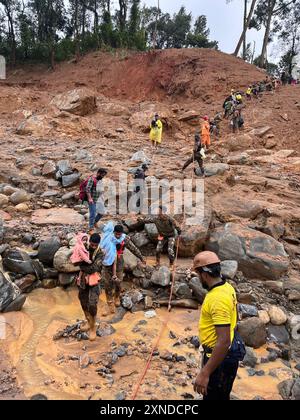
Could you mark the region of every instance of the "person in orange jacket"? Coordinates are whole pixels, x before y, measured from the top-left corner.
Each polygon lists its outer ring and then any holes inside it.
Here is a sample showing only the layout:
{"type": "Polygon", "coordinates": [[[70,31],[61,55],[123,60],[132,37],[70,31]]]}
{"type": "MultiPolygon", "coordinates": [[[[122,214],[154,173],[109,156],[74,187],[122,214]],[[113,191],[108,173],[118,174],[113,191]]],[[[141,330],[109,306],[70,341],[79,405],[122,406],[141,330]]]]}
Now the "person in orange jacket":
{"type": "Polygon", "coordinates": [[[202,124],[201,131],[201,137],[202,143],[205,147],[207,150],[211,144],[210,131],[210,127],[209,118],[208,116],[204,116],[203,119],[204,120],[202,124]]]}

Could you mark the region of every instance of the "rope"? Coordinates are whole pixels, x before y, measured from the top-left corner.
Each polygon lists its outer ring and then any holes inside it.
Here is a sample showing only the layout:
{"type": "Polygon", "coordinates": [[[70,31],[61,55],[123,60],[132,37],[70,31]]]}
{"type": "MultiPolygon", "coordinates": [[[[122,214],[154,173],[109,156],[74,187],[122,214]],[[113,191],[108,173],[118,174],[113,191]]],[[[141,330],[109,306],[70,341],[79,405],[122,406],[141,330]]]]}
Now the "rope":
{"type": "MultiPolygon", "coordinates": [[[[166,328],[170,318],[172,307],[172,298],[175,282],[175,273],[177,265],[179,251],[180,235],[177,239],[176,251],[173,269],[172,274],[172,279],[169,298],[168,305],[168,313],[162,325],[160,332],[156,341],[152,348],[141,376],[131,399],[135,400],[138,394],[145,377],[150,367],[154,352],[157,349],[165,329],[166,328]]],[[[185,223],[186,219],[186,214],[184,209],[184,217],[181,226],[181,229],[185,223]]],[[[192,185],[193,183],[195,174],[193,170],[192,179],[192,185]]],[[[193,156],[194,170],[195,168],[194,152],[193,156]]]]}

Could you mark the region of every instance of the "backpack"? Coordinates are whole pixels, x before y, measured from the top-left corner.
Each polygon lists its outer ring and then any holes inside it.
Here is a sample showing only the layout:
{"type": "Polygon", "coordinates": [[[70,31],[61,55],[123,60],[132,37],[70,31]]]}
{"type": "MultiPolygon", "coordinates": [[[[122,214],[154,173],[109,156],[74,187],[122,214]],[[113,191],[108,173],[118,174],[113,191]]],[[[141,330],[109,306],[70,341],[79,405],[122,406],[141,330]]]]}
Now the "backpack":
{"type": "Polygon", "coordinates": [[[79,198],[82,202],[87,201],[87,197],[86,188],[88,183],[91,177],[94,181],[94,186],[96,189],[97,183],[97,179],[93,176],[91,176],[89,177],[80,183],[80,185],[79,190],[80,188],[79,194],[79,198]]]}

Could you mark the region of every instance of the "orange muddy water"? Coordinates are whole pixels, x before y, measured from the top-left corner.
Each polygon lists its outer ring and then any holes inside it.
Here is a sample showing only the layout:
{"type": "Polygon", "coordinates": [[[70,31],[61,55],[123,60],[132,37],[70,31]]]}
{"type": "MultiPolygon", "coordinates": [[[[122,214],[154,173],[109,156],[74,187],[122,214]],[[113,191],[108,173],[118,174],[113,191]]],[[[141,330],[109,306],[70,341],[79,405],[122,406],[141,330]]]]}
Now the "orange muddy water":
{"type": "MultiPolygon", "coordinates": [[[[167,309],[156,309],[157,316],[147,320],[147,324],[140,326],[138,332],[132,331],[139,321],[146,319],[143,312],[127,313],[121,321],[113,325],[116,332],[110,336],[99,338],[94,342],[63,339],[54,342],[52,337],[59,330],[81,318],[82,314],[75,289],[67,290],[58,288],[51,290],[37,289],[28,296],[22,312],[4,314],[7,324],[7,340],[2,340],[3,348],[10,358],[17,371],[17,379],[27,398],[37,393],[42,393],[50,399],[115,399],[119,392],[123,391],[127,399],[131,398],[146,362],[151,346],[155,342],[167,314],[167,309]],[[112,348],[112,343],[119,345],[126,343],[130,344],[131,354],[119,359],[113,367],[113,383],[98,375],[96,369],[102,366],[101,362],[112,348]],[[78,359],[85,360],[89,357],[94,362],[84,369],[78,359]],[[136,343],[141,339],[144,343],[136,343]]],[[[191,379],[186,377],[187,370],[194,375],[198,371],[194,363],[199,363],[199,352],[185,343],[174,347],[174,342],[169,335],[171,330],[179,339],[196,335],[199,312],[183,309],[173,309],[158,348],[159,352],[169,351],[186,357],[191,364],[187,366],[186,362],[179,362],[170,367],[169,363],[155,356],[138,395],[138,399],[182,399],[185,393],[193,394],[191,379]]],[[[279,382],[291,376],[280,360],[256,368],[265,370],[266,375],[261,377],[249,377],[246,369],[240,367],[233,394],[242,399],[251,399],[258,396],[268,399],[280,399],[277,388],[279,382]],[[271,369],[277,369],[277,378],[267,375],[271,369]]],[[[103,310],[104,304],[102,295],[99,305],[99,315],[103,310]]],[[[260,349],[257,354],[263,357],[266,353],[265,349],[260,349]]]]}

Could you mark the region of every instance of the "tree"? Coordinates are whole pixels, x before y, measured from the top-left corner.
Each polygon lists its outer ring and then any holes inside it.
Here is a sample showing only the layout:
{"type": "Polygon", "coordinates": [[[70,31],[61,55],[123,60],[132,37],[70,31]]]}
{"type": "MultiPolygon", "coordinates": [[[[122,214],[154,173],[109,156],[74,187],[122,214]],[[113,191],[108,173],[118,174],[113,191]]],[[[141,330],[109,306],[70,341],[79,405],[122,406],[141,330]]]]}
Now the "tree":
{"type": "Polygon", "coordinates": [[[5,14],[7,18],[8,24],[8,40],[10,45],[11,51],[10,58],[11,56],[11,62],[12,66],[15,66],[16,62],[16,45],[15,24],[15,16],[17,9],[19,5],[17,0],[1,0],[0,2],[3,6],[5,14]]]}
{"type": "Polygon", "coordinates": [[[174,15],[172,25],[171,24],[172,32],[172,47],[175,48],[182,48],[186,46],[187,44],[187,37],[190,32],[191,26],[192,17],[191,13],[187,13],[185,7],[181,7],[178,13],[174,15]]]}
{"type": "Polygon", "coordinates": [[[210,48],[217,49],[219,44],[215,41],[209,41],[209,37],[210,31],[207,27],[207,20],[206,16],[202,15],[197,18],[194,26],[194,30],[188,34],[187,41],[187,45],[185,46],[191,47],[206,48],[210,48]]]}
{"type": "Polygon", "coordinates": [[[266,67],[267,59],[267,48],[268,44],[272,39],[272,25],[275,18],[283,19],[286,14],[289,10],[291,5],[297,1],[295,0],[260,0],[256,8],[254,17],[251,22],[250,27],[253,27],[259,30],[263,27],[265,28],[264,38],[263,42],[262,49],[259,61],[259,66],[262,68],[266,67]]]}
{"type": "Polygon", "coordinates": [[[300,0],[293,4],[289,13],[282,23],[280,30],[279,38],[284,44],[284,48],[285,52],[280,62],[280,67],[291,75],[293,71],[294,63],[294,58],[299,54],[300,50],[300,0]]]}

